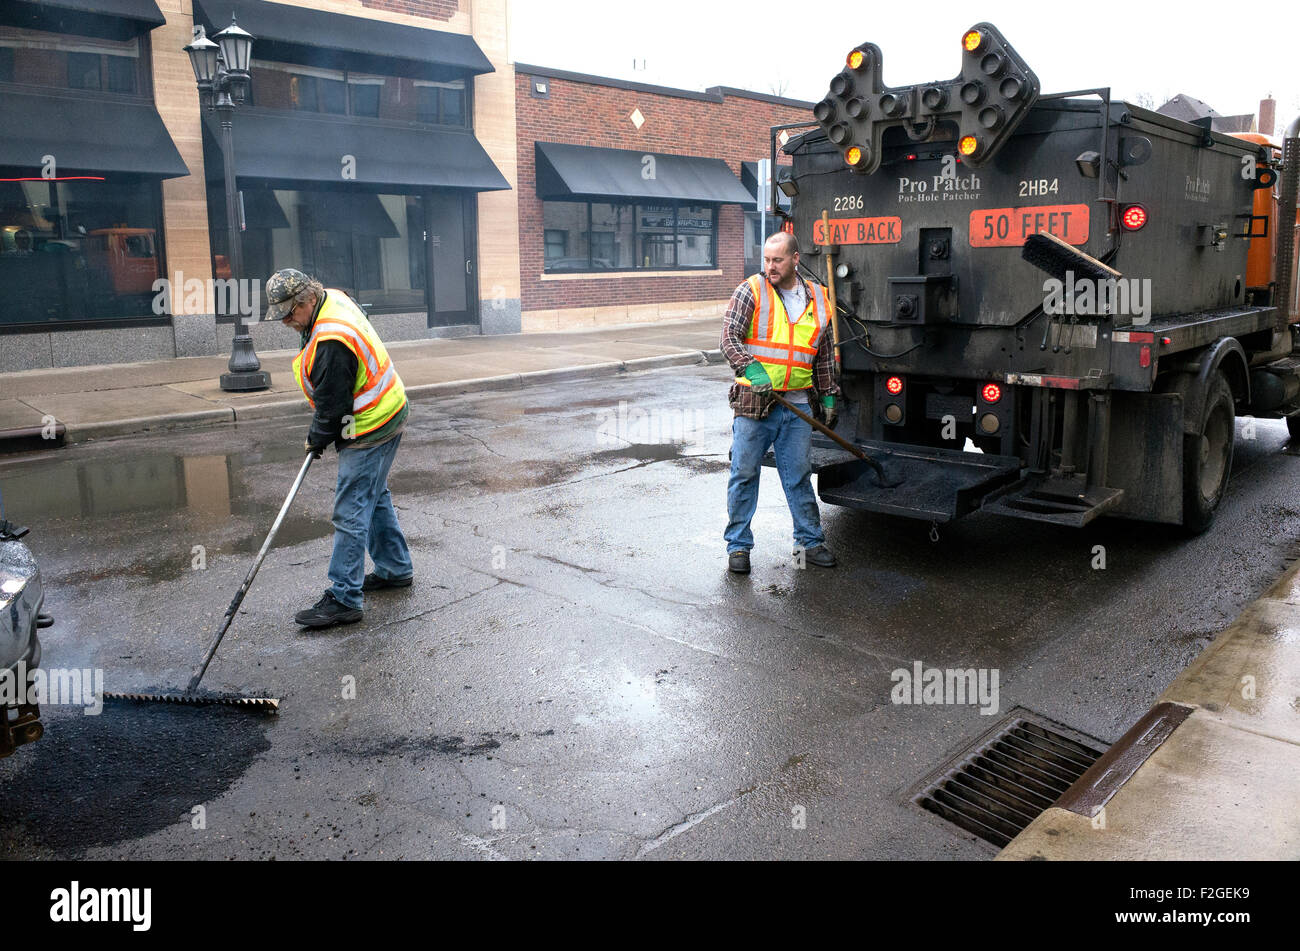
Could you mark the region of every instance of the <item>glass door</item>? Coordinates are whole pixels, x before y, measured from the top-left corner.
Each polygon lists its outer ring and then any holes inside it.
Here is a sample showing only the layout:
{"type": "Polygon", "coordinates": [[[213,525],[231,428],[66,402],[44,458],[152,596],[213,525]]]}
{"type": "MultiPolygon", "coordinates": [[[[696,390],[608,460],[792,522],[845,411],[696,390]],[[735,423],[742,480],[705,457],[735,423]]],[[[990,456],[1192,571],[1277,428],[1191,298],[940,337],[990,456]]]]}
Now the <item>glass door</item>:
{"type": "Polygon", "coordinates": [[[430,282],[428,327],[438,327],[477,322],[476,242],[473,230],[476,195],[457,191],[433,191],[426,196],[426,241],[430,282]]]}

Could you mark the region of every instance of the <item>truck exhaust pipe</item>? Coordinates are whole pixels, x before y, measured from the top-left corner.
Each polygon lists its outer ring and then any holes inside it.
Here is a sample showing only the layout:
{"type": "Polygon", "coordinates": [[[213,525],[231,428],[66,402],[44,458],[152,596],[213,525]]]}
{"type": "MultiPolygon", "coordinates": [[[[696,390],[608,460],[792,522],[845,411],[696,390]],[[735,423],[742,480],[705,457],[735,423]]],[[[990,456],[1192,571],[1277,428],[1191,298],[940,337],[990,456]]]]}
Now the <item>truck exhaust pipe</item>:
{"type": "Polygon", "coordinates": [[[1296,278],[1295,267],[1295,233],[1297,201],[1300,196],[1300,116],[1296,116],[1286,128],[1283,139],[1283,166],[1279,214],[1277,256],[1278,308],[1277,331],[1287,332],[1294,303],[1293,291],[1296,278]]]}

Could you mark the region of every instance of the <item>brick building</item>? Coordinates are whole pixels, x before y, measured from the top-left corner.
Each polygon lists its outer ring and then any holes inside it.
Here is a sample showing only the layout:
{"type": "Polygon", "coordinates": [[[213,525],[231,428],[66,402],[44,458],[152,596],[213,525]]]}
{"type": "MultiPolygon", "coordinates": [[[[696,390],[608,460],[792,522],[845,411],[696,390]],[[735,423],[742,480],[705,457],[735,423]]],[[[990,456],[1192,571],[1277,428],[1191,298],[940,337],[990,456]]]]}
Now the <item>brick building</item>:
{"type": "MultiPolygon", "coordinates": [[[[759,223],[755,206],[754,165],[769,154],[771,126],[811,121],[810,103],[718,86],[702,93],[595,77],[516,63],[517,167],[522,328],[525,332],[718,314],[736,286],[758,267],[759,223]]],[[[777,224],[769,217],[769,234],[777,224]]]]}

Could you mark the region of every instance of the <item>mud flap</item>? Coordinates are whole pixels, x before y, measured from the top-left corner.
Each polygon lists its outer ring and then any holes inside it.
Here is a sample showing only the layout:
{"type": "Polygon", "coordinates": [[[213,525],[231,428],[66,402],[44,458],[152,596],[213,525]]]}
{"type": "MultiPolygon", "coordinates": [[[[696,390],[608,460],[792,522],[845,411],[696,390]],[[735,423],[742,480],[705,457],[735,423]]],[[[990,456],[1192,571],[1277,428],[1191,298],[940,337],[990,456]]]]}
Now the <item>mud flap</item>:
{"type": "Polygon", "coordinates": [[[1107,513],[1131,519],[1174,524],[1182,524],[1182,510],[1184,407],[1182,396],[1175,393],[1116,393],[1114,397],[1106,483],[1125,492],[1122,499],[1107,513]]]}
{"type": "Polygon", "coordinates": [[[890,479],[900,483],[892,488],[883,486],[870,468],[844,451],[834,451],[834,462],[824,461],[833,453],[827,449],[820,467],[818,454],[814,451],[814,470],[818,476],[818,491],[822,500],[831,504],[936,522],[948,522],[978,509],[984,496],[1020,478],[1021,461],[1016,457],[974,453],[954,450],[867,441],[860,444],[864,451],[881,463],[890,479]]]}

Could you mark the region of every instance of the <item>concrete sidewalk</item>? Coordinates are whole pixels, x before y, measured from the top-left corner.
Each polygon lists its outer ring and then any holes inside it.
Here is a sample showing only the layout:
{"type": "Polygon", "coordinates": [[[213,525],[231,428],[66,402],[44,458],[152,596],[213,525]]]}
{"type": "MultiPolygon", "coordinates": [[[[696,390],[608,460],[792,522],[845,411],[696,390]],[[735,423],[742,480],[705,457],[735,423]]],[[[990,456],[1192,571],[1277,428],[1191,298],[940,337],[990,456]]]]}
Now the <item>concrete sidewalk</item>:
{"type": "MultiPolygon", "coordinates": [[[[272,374],[271,389],[249,394],[224,393],[217,384],[229,357],[196,357],[107,366],[38,370],[0,374],[0,440],[43,426],[52,417],[65,426],[67,442],[182,425],[214,424],[310,412],[292,376],[291,363],[297,351],[280,350],[259,354],[263,368],[272,374]]],[[[669,321],[555,333],[462,337],[393,343],[388,347],[411,398],[584,379],[644,369],[721,361],[718,346],[722,318],[669,321]]]]}
{"type": "Polygon", "coordinates": [[[1041,814],[998,855],[1001,860],[1167,860],[1300,860],[1300,637],[1300,561],[1231,624],[1166,689],[1153,708],[1051,807],[1041,814]]]}

